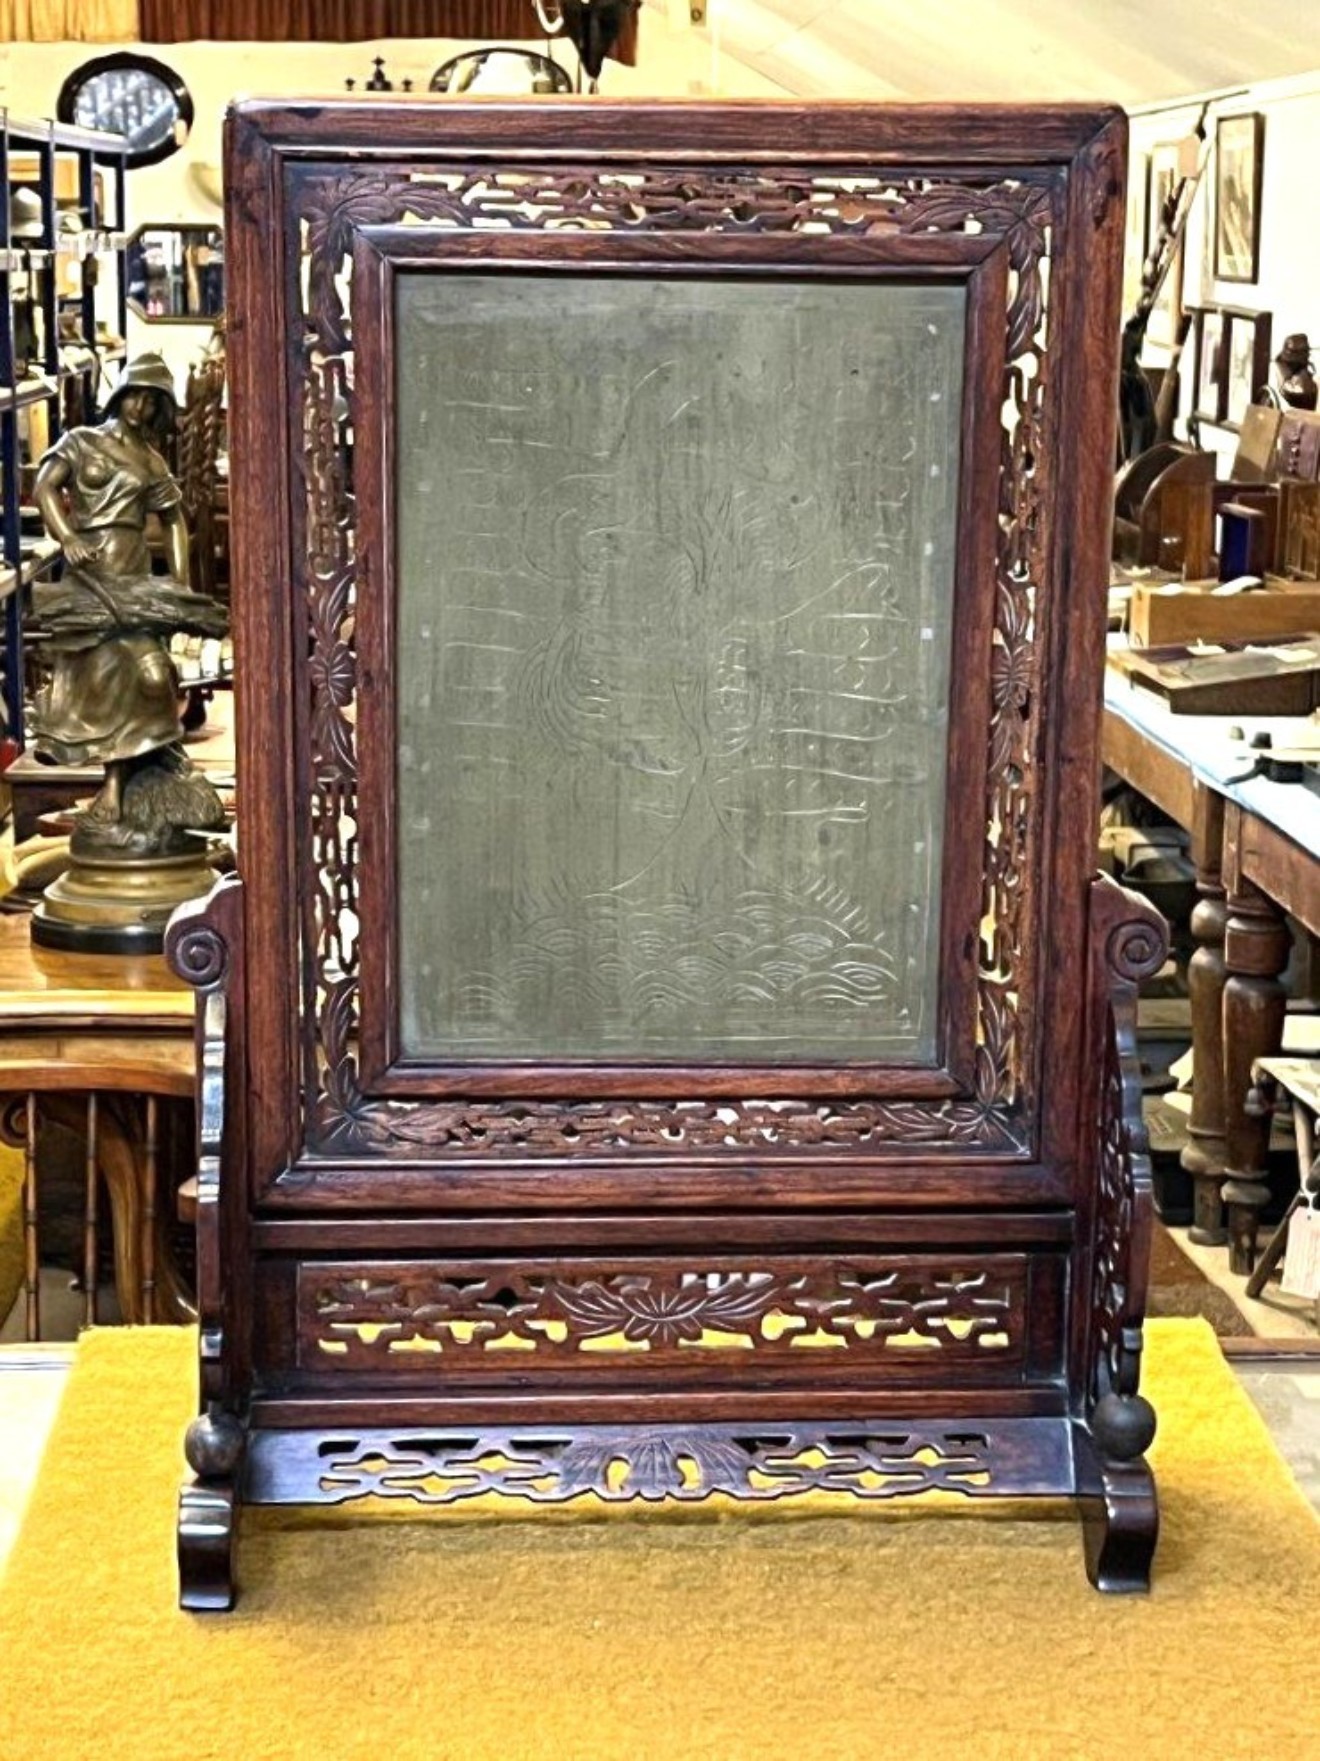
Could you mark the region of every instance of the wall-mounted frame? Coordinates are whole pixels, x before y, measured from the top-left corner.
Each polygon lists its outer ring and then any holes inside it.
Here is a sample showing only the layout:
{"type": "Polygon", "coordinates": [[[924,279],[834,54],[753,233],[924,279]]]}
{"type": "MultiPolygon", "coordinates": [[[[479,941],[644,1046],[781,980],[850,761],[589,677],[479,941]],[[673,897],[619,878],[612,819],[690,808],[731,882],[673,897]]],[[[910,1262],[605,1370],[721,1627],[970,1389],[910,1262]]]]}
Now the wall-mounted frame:
{"type": "Polygon", "coordinates": [[[1196,419],[1217,424],[1223,421],[1225,388],[1223,366],[1223,348],[1225,340],[1225,326],[1223,314],[1216,308],[1200,308],[1193,313],[1195,343],[1192,412],[1196,419]]]}
{"type": "Polygon", "coordinates": [[[1217,280],[1253,283],[1258,280],[1263,178],[1264,116],[1260,112],[1221,117],[1216,128],[1215,214],[1214,229],[1214,273],[1217,280]]]}
{"type": "Polygon", "coordinates": [[[64,82],[55,109],[59,120],[123,137],[129,145],[125,163],[130,169],[160,162],[179,150],[186,140],[194,122],[194,104],[185,83],[170,67],[154,58],[131,50],[96,57],[81,64],[64,82]]]}
{"type": "Polygon", "coordinates": [[[134,231],[127,244],[126,267],[128,302],[137,317],[148,323],[213,323],[224,312],[224,240],[219,226],[163,224],[145,224],[134,231]]]}
{"type": "Polygon", "coordinates": [[[1232,430],[1239,429],[1257,392],[1268,382],[1273,314],[1234,307],[1208,306],[1193,311],[1195,352],[1192,414],[1197,420],[1232,430]]]}
{"type": "MultiPolygon", "coordinates": [[[[1161,234],[1161,220],[1166,207],[1174,198],[1181,176],[1180,162],[1182,145],[1178,140],[1156,144],[1148,159],[1148,185],[1145,227],[1145,256],[1147,261],[1157,248],[1161,234]]],[[[1184,250],[1180,240],[1151,311],[1146,333],[1149,342],[1172,349],[1176,344],[1183,308],[1184,250]]]]}
{"type": "Polygon", "coordinates": [[[1148,249],[1150,184],[1151,171],[1149,154],[1134,160],[1129,178],[1128,199],[1125,216],[1124,261],[1122,308],[1125,317],[1133,312],[1140,294],[1141,278],[1148,249]]]}
{"type": "Polygon", "coordinates": [[[1272,314],[1225,308],[1223,313],[1227,331],[1227,340],[1223,353],[1223,422],[1226,427],[1239,428],[1258,391],[1269,382],[1272,314]]]}

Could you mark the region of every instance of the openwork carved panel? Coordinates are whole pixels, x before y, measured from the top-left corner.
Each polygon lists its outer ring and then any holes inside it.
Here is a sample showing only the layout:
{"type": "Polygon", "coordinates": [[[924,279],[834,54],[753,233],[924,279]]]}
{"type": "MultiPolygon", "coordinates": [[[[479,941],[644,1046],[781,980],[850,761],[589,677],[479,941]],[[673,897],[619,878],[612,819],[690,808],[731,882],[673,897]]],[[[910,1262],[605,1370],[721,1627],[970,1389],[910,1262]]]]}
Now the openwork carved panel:
{"type": "Polygon", "coordinates": [[[1056,183],[1044,172],[1038,179],[942,182],[918,175],[641,166],[477,169],[436,161],[424,168],[392,164],[349,175],[305,165],[288,173],[301,254],[302,345],[293,372],[305,454],[299,578],[309,638],[310,829],[304,851],[304,1006],[309,1024],[307,1143],[323,1153],[411,1157],[568,1156],[632,1150],[777,1155],[821,1145],[870,1153],[947,1146],[1000,1155],[1028,1147],[1033,1115],[1033,902],[1039,839],[1038,592],[1045,578],[1052,416],[1048,262],[1056,183]],[[348,462],[354,407],[349,257],[356,229],[372,226],[639,234],[693,231],[893,238],[968,233],[1001,240],[1009,265],[1004,323],[1003,403],[987,793],[981,839],[984,888],[976,1015],[976,1077],[966,1098],[885,1102],[836,1098],[769,1102],[749,1096],[721,1103],[640,1097],[626,1101],[408,1102],[367,1097],[358,1077],[357,780],[353,706],[357,686],[355,518],[348,462]]]}
{"type": "Polygon", "coordinates": [[[480,1435],[445,1432],[328,1440],[320,1446],[319,1497],[332,1504],[371,1496],[440,1506],[495,1492],[535,1503],[566,1502],[587,1493],[612,1502],[676,1500],[693,1503],[719,1492],[744,1500],[768,1501],[811,1491],[838,1491],[876,1500],[942,1490],[974,1496],[996,1490],[997,1453],[984,1430],[910,1426],[825,1429],[704,1425],[682,1429],[585,1427],[562,1433],[547,1425],[534,1433],[481,1429],[480,1435]]]}
{"type": "Polygon", "coordinates": [[[784,1261],[694,1268],[651,1262],[584,1267],[572,1263],[490,1270],[467,1263],[303,1264],[299,1270],[300,1357],[305,1366],[351,1370],[398,1368],[491,1369],[503,1354],[516,1354],[531,1367],[570,1363],[627,1371],[691,1356],[802,1363],[811,1351],[898,1363],[966,1358],[1018,1363],[1023,1356],[1027,1261],[1008,1254],[962,1266],[950,1261],[818,1263],[809,1269],[784,1261]]]}

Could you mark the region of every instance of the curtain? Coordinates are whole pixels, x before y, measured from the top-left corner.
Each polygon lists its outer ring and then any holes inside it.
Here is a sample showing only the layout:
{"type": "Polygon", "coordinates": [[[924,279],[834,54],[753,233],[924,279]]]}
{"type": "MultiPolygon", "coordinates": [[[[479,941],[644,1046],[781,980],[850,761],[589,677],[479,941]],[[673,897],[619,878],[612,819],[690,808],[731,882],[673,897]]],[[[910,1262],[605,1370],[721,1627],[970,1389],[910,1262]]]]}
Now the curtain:
{"type": "MultiPolygon", "coordinates": [[[[474,39],[487,42],[536,39],[541,36],[532,0],[137,0],[142,41],[160,43],[199,39],[259,41],[357,41],[397,38],[474,39]]],[[[625,22],[611,58],[632,65],[636,60],[637,14],[634,9],[625,22]]]]}
{"type": "Polygon", "coordinates": [[[0,0],[0,41],[36,41],[130,42],[137,38],[139,26],[139,0],[0,0]]]}

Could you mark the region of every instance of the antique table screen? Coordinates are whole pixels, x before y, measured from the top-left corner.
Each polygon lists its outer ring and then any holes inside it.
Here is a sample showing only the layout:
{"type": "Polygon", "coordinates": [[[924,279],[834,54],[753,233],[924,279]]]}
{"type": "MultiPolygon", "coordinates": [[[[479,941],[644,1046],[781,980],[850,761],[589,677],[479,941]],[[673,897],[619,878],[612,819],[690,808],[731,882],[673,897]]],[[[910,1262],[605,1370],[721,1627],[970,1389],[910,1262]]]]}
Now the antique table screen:
{"type": "Polygon", "coordinates": [[[1164,940],[1147,907],[1092,877],[1124,165],[1123,120],[1113,111],[435,101],[240,105],[227,142],[235,604],[240,663],[241,873],[171,927],[170,958],[201,992],[202,1160],[197,1191],[202,1412],[190,1431],[179,1552],[189,1607],[230,1604],[235,1508],[245,1501],[769,1498],[823,1485],[871,1499],[924,1491],[1077,1495],[1088,1518],[1090,1573],[1106,1589],[1144,1585],[1155,1536],[1148,1407],[1137,1391],[1149,1200],[1132,1037],[1136,981],[1159,964],[1164,940]]]}

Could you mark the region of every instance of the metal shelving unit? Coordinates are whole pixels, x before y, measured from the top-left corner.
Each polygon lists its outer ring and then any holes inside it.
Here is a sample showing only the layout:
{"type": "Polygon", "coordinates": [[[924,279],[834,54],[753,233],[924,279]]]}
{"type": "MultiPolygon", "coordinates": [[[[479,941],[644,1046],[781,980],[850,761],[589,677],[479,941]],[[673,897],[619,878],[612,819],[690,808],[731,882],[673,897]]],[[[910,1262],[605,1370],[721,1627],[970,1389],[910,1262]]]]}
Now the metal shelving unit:
{"type": "Polygon", "coordinates": [[[3,623],[0,687],[6,739],[21,749],[25,733],[24,617],[30,585],[59,567],[59,550],[36,531],[23,530],[23,421],[44,406],[45,443],[53,443],[67,423],[94,419],[105,366],[124,357],[127,326],[125,176],[125,143],[118,137],[44,120],[23,120],[0,108],[0,617],[3,623]],[[11,237],[10,199],[17,186],[34,190],[40,201],[41,233],[32,239],[11,237]],[[21,361],[16,345],[15,311],[20,300],[31,314],[36,357],[21,361]],[[60,198],[65,192],[75,198],[80,224],[72,231],[61,224],[60,198]],[[61,291],[60,272],[67,265],[78,265],[76,291],[61,291]],[[97,317],[113,329],[114,340],[102,344],[97,317]]]}

